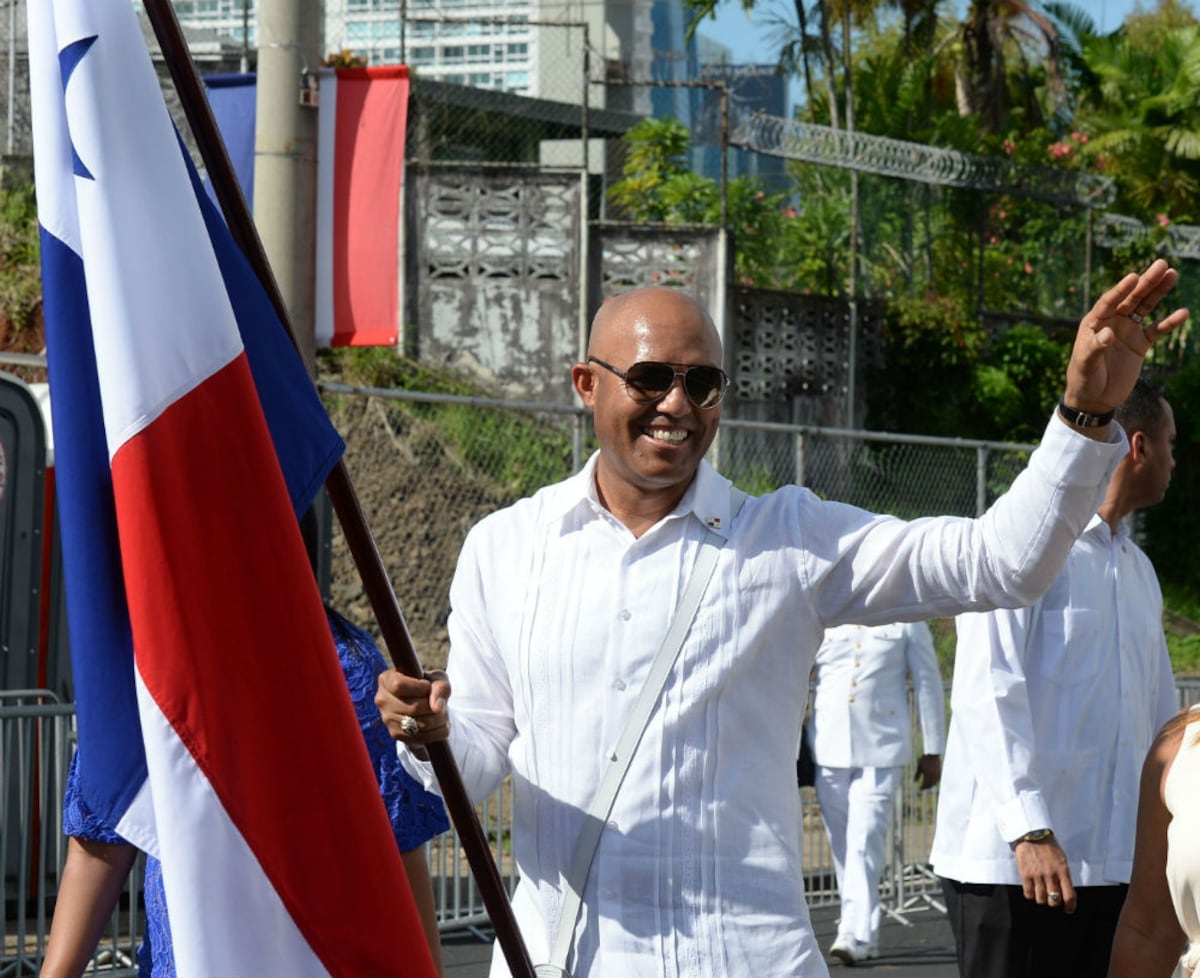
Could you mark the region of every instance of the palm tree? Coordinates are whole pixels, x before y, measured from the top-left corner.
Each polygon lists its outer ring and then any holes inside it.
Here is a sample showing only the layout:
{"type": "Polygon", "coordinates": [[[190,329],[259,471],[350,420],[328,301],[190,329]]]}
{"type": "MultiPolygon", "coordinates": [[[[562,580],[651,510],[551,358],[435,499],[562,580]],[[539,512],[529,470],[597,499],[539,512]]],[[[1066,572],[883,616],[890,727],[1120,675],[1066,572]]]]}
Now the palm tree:
{"type": "Polygon", "coordinates": [[[1015,84],[1029,127],[1043,124],[1043,111],[1035,94],[1034,79],[1045,76],[1051,105],[1065,99],[1066,90],[1060,67],[1058,32],[1053,21],[1032,3],[1019,0],[973,0],[961,28],[963,62],[959,82],[959,111],[964,115],[974,114],[980,118],[984,132],[999,133],[1006,128],[1013,105],[1010,85],[1015,84]]]}
{"type": "Polygon", "coordinates": [[[1162,212],[1174,221],[1195,222],[1197,215],[1194,200],[1200,188],[1200,28],[1193,24],[1142,37],[1153,38],[1153,43],[1135,43],[1124,30],[1105,37],[1086,37],[1082,43],[1083,58],[1091,78],[1091,86],[1083,91],[1078,115],[1079,125],[1089,131],[1088,153],[1117,178],[1121,196],[1117,206],[1150,217],[1162,212]]]}

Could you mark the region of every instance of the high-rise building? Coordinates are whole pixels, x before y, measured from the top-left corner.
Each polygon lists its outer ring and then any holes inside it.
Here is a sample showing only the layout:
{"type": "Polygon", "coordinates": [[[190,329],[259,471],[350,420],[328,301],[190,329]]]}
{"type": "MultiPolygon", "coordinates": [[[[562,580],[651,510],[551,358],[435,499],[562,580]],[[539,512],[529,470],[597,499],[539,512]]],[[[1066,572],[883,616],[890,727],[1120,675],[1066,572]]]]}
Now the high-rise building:
{"type": "Polygon", "coordinates": [[[212,30],[252,48],[255,44],[256,20],[254,0],[174,0],[173,5],[177,18],[183,26],[212,30]]]}
{"type": "MultiPolygon", "coordinates": [[[[324,51],[349,51],[375,65],[407,63],[422,81],[441,82],[577,105],[587,102],[589,108],[619,110],[640,116],[675,117],[692,132],[691,167],[716,180],[721,174],[719,95],[711,88],[695,87],[695,83],[712,82],[728,85],[731,112],[759,109],[773,115],[786,115],[786,85],[770,66],[732,66],[728,48],[702,35],[685,36],[690,16],[682,0],[324,0],[324,51]]],[[[184,26],[219,32],[253,52],[257,21],[257,0],[174,0],[176,14],[184,26]]],[[[782,176],[783,162],[731,152],[728,175],[782,176]]],[[[577,163],[574,149],[564,157],[547,142],[542,162],[577,163]]]]}
{"type": "Polygon", "coordinates": [[[534,17],[535,0],[514,0],[506,3],[451,0],[325,0],[326,46],[332,50],[347,49],[375,64],[408,63],[427,79],[522,94],[536,94],[537,78],[531,68],[536,62],[537,33],[528,24],[534,17]]]}
{"type": "MultiPolygon", "coordinates": [[[[689,15],[681,0],[324,0],[324,49],[329,52],[347,50],[375,64],[407,63],[428,79],[561,101],[581,102],[585,53],[592,85],[588,95],[591,105],[657,115],[671,114],[689,125],[693,104],[687,90],[622,83],[631,82],[687,82],[711,59],[714,45],[699,35],[689,41],[685,36],[689,15]]],[[[175,13],[184,26],[217,31],[252,50],[256,42],[257,0],[174,0],[175,13]]]]}
{"type": "MultiPolygon", "coordinates": [[[[347,50],[375,64],[407,63],[419,71],[422,78],[562,101],[581,101],[585,47],[594,63],[591,78],[598,81],[618,63],[629,77],[648,78],[651,58],[651,0],[386,0],[325,0],[324,49],[329,52],[347,50]]],[[[181,24],[218,31],[254,47],[256,27],[256,0],[175,0],[175,10],[181,24]]],[[[591,94],[603,104],[603,93],[597,85],[591,94]]],[[[682,7],[680,0],[671,0],[660,5],[682,7]]]]}
{"type": "MultiPolygon", "coordinates": [[[[735,128],[738,120],[757,113],[779,117],[787,117],[787,81],[772,64],[732,65],[722,59],[702,64],[697,76],[700,80],[724,84],[728,100],[728,123],[735,128]]],[[[692,130],[693,138],[688,163],[693,171],[716,180],[720,179],[722,166],[719,134],[721,125],[719,99],[713,89],[698,89],[693,104],[692,130]]],[[[789,193],[792,184],[786,173],[786,162],[783,158],[732,148],[728,152],[724,170],[729,178],[748,177],[759,180],[766,191],[789,193]]]]}

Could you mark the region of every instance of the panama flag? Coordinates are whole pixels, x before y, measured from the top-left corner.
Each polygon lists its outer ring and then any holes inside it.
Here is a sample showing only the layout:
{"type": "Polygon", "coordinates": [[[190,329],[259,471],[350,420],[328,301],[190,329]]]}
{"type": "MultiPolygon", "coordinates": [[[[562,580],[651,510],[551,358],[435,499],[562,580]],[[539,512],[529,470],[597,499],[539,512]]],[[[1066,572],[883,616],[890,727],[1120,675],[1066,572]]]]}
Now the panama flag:
{"type": "Polygon", "coordinates": [[[84,802],[123,837],[161,859],[177,972],[189,976],[433,974],[433,967],[337,659],[296,520],[343,447],[261,288],[203,194],[178,141],[129,0],[39,0],[28,8],[31,86],[48,351],[84,802]]]}

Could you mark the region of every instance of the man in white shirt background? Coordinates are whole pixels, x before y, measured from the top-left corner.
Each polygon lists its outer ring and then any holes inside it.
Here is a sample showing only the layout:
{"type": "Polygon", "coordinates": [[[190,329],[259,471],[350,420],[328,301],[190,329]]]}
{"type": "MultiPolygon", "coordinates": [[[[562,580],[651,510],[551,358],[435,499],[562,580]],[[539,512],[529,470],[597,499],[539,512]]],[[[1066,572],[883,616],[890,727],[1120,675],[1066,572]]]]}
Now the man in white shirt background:
{"type": "Polygon", "coordinates": [[[940,780],[945,734],[944,690],[930,629],[923,621],[876,626],[844,625],[828,629],[815,658],[809,738],[816,767],[814,784],[833,859],[841,903],[838,930],[829,955],[849,965],[877,956],[881,912],[879,888],[885,862],[885,842],[894,796],[913,749],[906,678],[911,674],[921,727],[923,751],[917,761],[916,779],[924,791],[940,780]]]}
{"type": "MultiPolygon", "coordinates": [[[[390,670],[381,676],[376,701],[410,771],[434,785],[431,769],[408,748],[448,739],[469,794],[482,801],[510,774],[513,788],[513,855],[521,874],[512,905],[531,958],[585,976],[821,976],[827,969],[814,940],[804,897],[799,795],[792,779],[811,666],[826,627],[853,621],[878,624],[1033,601],[1054,579],[1125,450],[1125,436],[1109,413],[1131,389],[1152,342],[1187,320],[1184,308],[1151,325],[1141,320],[1171,289],[1178,275],[1161,260],[1104,293],[1080,323],[1062,400],[1039,448],[1007,494],[979,519],[938,518],[907,522],[824,500],[795,485],[747,501],[738,515],[729,482],[702,459],[716,434],[726,385],[720,336],[704,308],[674,288],[640,289],[604,302],[593,323],[587,360],[571,367],[575,390],[593,415],[599,450],[580,473],[484,519],[468,533],[451,590],[449,675],[435,673],[418,680],[390,670]],[[725,543],[653,708],[609,812],[588,815],[660,647],[698,559],[714,538],[725,543]],[[572,869],[577,842],[593,826],[601,832],[581,880],[572,869]],[[568,892],[578,887],[581,911],[569,910],[568,892]],[[554,954],[564,928],[567,954],[554,954]]],[[[503,955],[493,954],[492,975],[508,973],[503,955]]]]}
{"type": "Polygon", "coordinates": [[[1159,727],[1177,711],[1176,696],[1162,625],[1162,598],[1154,568],[1130,536],[1129,515],[1162,500],[1172,475],[1175,426],[1170,404],[1141,379],[1116,415],[1130,439],[1130,452],[1117,468],[1100,509],[1071,551],[1066,566],[1044,597],[1029,608],[960,616],[952,695],[952,715],[931,860],[943,883],[962,976],[1104,975],[1131,871],[1141,766],[1159,727]]]}

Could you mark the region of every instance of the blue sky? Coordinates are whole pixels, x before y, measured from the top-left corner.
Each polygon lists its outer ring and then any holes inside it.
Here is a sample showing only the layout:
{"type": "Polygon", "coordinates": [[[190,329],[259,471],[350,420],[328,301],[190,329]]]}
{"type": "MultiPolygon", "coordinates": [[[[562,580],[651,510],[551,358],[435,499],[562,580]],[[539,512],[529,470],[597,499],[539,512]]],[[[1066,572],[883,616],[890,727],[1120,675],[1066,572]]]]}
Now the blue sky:
{"type": "MultiPolygon", "coordinates": [[[[731,48],[733,63],[773,63],[778,45],[773,39],[779,28],[771,23],[783,17],[794,23],[794,4],[789,0],[758,0],[752,20],[742,9],[740,0],[721,0],[716,20],[705,20],[699,29],[701,33],[722,43],[731,48]]],[[[1136,0],[1076,0],[1076,4],[1089,12],[1101,31],[1114,30],[1136,4],[1136,0]]],[[[1153,0],[1142,0],[1142,6],[1151,7],[1155,5],[1153,0]]],[[[793,99],[798,92],[793,89],[793,99]]]]}
{"type": "MultiPolygon", "coordinates": [[[[771,29],[769,23],[771,17],[785,16],[794,21],[794,4],[785,0],[757,0],[753,21],[742,9],[739,0],[722,0],[718,8],[718,15],[716,21],[705,21],[701,29],[703,33],[732,47],[735,61],[771,60],[772,48],[770,44],[771,29]]],[[[1128,12],[1134,8],[1136,0],[1076,0],[1076,5],[1082,7],[1092,15],[1101,31],[1111,30],[1117,27],[1128,12]]],[[[1155,0],[1143,0],[1143,6],[1152,7],[1155,0]]]]}

